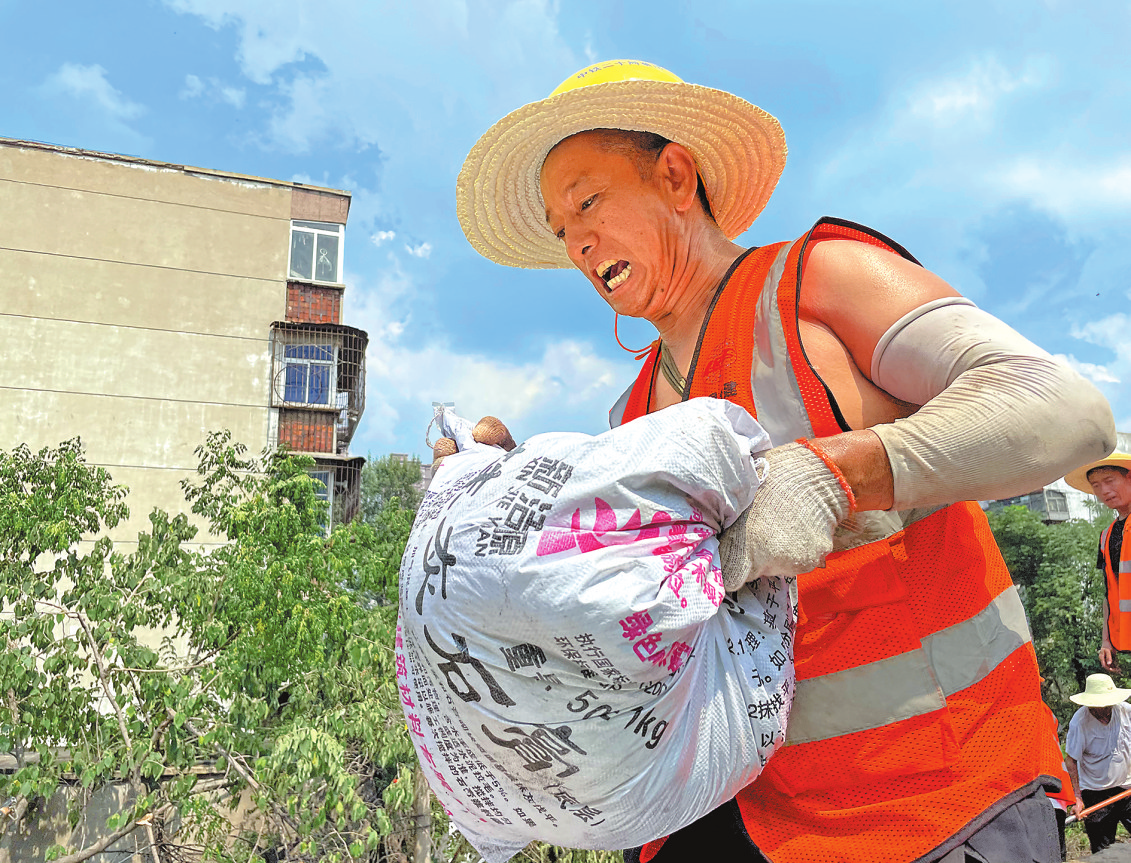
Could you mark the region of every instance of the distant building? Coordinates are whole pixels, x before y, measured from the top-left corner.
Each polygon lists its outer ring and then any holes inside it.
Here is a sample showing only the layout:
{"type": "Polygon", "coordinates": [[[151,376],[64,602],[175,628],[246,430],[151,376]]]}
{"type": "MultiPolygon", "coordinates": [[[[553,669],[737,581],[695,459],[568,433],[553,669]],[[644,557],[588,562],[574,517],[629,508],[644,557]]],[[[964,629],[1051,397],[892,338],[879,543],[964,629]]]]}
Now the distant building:
{"type": "Polygon", "coordinates": [[[351,456],[348,447],[364,408],[366,332],[342,324],[344,229],[351,200],[348,192],[23,141],[0,138],[0,343],[0,449],[24,443],[35,449],[78,435],[83,439],[89,461],[107,468],[116,481],[130,486],[130,519],[113,533],[115,540],[134,540],[153,506],[176,512],[186,509],[179,481],[196,470],[194,450],[211,430],[228,429],[254,452],[281,444],[314,456],[334,522],[349,520],[358,508],[362,459],[351,456]]]}
{"type": "Polygon", "coordinates": [[[426,463],[420,462],[419,457],[411,457],[407,454],[401,453],[391,453],[390,458],[394,459],[400,463],[406,465],[413,461],[418,461],[421,475],[421,479],[414,483],[413,487],[419,494],[422,499],[426,492],[431,480],[433,470],[431,462],[426,463]]]}
{"type": "MultiPolygon", "coordinates": [[[[1068,486],[1062,478],[1046,486],[1023,495],[984,503],[986,511],[999,510],[1007,506],[1022,505],[1039,514],[1046,523],[1053,523],[1076,519],[1090,520],[1094,514],[1095,497],[1068,486]]],[[[1118,432],[1118,441],[1116,449],[1122,452],[1131,452],[1131,433],[1118,432]]]]}

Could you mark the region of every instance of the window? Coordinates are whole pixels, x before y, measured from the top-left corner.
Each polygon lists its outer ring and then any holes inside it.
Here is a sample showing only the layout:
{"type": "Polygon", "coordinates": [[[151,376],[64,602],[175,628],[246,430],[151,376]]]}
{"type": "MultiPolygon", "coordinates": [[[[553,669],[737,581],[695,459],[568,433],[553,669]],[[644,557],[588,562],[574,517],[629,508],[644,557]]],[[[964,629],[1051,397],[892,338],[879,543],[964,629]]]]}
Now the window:
{"type": "Polygon", "coordinates": [[[1047,509],[1049,513],[1068,513],[1068,506],[1066,494],[1053,490],[1047,490],[1045,494],[1047,505],[1047,509]]]}
{"type": "Polygon", "coordinates": [[[328,503],[332,502],[333,492],[333,471],[317,469],[309,472],[309,474],[314,481],[313,483],[316,496],[320,499],[328,503]]]}
{"type": "Polygon", "coordinates": [[[317,498],[326,502],[328,506],[323,520],[321,524],[324,531],[328,533],[332,522],[334,490],[334,470],[316,469],[308,472],[313,481],[314,492],[317,498]]]}
{"type": "Polygon", "coordinates": [[[342,245],[344,226],[339,224],[307,221],[292,221],[289,277],[309,281],[341,283],[342,245]]]}
{"type": "Polygon", "coordinates": [[[335,376],[335,347],[329,344],[313,345],[283,345],[285,371],[283,400],[289,403],[323,405],[331,406],[334,402],[335,376]]]}

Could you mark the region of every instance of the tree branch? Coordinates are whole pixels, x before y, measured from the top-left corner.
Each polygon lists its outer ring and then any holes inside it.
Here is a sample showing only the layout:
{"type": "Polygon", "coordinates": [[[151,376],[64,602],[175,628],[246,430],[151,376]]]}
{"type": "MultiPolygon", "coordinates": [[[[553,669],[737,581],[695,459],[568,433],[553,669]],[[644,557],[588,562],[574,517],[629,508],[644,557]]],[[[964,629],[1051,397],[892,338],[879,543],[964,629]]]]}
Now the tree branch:
{"type": "MultiPolygon", "coordinates": [[[[216,748],[227,760],[229,764],[248,785],[256,791],[262,791],[262,786],[240,761],[221,745],[216,744],[216,748]]],[[[271,806],[276,816],[285,825],[297,834],[299,832],[298,827],[286,812],[272,801],[271,806]]],[[[186,721],[186,726],[190,732],[199,738],[203,736],[197,728],[190,721],[186,721]]],[[[170,708],[166,710],[171,714],[175,716],[170,708]]]]}
{"type": "Polygon", "coordinates": [[[158,850],[157,840],[153,828],[153,813],[151,812],[142,819],[136,822],[144,825],[150,845],[150,853],[154,863],[162,863],[158,850]]]}
{"type": "Polygon", "coordinates": [[[139,823],[131,821],[131,822],[84,849],[73,854],[62,857],[56,859],[56,863],[80,863],[99,853],[125,836],[137,829],[139,823]]]}
{"type": "MultiPolygon", "coordinates": [[[[84,632],[94,659],[97,665],[99,679],[103,689],[113,708],[126,749],[132,757],[133,753],[133,742],[126,723],[123,711],[111,688],[104,659],[90,628],[89,622],[83,614],[77,612],[75,616],[84,632]]],[[[138,798],[144,798],[146,791],[145,785],[142,781],[137,765],[131,765],[129,780],[138,798]]]]}
{"type": "Polygon", "coordinates": [[[115,666],[109,669],[110,673],[137,673],[142,674],[151,673],[176,674],[211,666],[215,654],[210,654],[205,661],[190,665],[167,668],[137,668],[121,666],[115,666]]]}
{"type": "Polygon", "coordinates": [[[74,614],[85,634],[98,670],[98,677],[103,689],[115,712],[121,734],[128,750],[132,752],[132,739],[129,733],[123,712],[110,686],[109,677],[102,654],[90,629],[89,623],[81,613],[74,614]]]}

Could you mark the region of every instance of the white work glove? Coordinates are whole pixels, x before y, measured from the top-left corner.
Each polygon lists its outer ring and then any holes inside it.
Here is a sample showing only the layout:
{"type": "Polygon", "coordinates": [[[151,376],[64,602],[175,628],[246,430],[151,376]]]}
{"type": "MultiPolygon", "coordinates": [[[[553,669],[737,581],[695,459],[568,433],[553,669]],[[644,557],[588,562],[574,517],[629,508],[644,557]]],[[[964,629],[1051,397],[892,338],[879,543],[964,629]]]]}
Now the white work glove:
{"type": "Polygon", "coordinates": [[[838,525],[850,516],[850,506],[847,495],[839,480],[820,457],[801,444],[789,443],[769,450],[764,456],[767,462],[766,476],[749,507],[720,536],[719,548],[725,589],[730,592],[761,576],[792,576],[809,571],[822,564],[833,548],[833,537],[838,525]]]}

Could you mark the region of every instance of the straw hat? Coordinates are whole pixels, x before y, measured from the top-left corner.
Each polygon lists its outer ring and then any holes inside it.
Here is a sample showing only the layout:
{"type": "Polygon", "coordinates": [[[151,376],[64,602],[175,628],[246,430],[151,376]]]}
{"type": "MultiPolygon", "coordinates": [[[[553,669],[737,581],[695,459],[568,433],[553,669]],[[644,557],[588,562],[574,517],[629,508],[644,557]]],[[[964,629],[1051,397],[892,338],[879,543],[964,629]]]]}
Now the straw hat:
{"type": "Polygon", "coordinates": [[[638,60],[614,60],[586,67],[567,79],[545,99],[524,106],[508,114],[481,137],[467,156],[457,182],[457,214],[466,237],[478,252],[499,264],[528,268],[572,268],[563,244],[548,231],[538,177],[547,154],[558,142],[580,131],[608,128],[655,133],[686,146],[696,160],[715,219],[729,240],[746,230],[768,202],[784,167],[787,152],[783,131],[774,116],[730,93],[685,82],[660,66],[638,60]]]}
{"type": "Polygon", "coordinates": [[[1115,687],[1111,677],[1101,672],[1087,676],[1085,691],[1068,697],[1073,702],[1088,707],[1101,707],[1110,706],[1127,700],[1131,695],[1131,689],[1127,689],[1115,687]]]}
{"type": "Polygon", "coordinates": [[[1095,494],[1087,478],[1087,474],[1090,470],[1100,467],[1106,466],[1121,467],[1131,471],[1131,454],[1113,452],[1108,457],[1089,463],[1070,472],[1064,478],[1066,483],[1075,488],[1090,494],[1095,494]]]}

